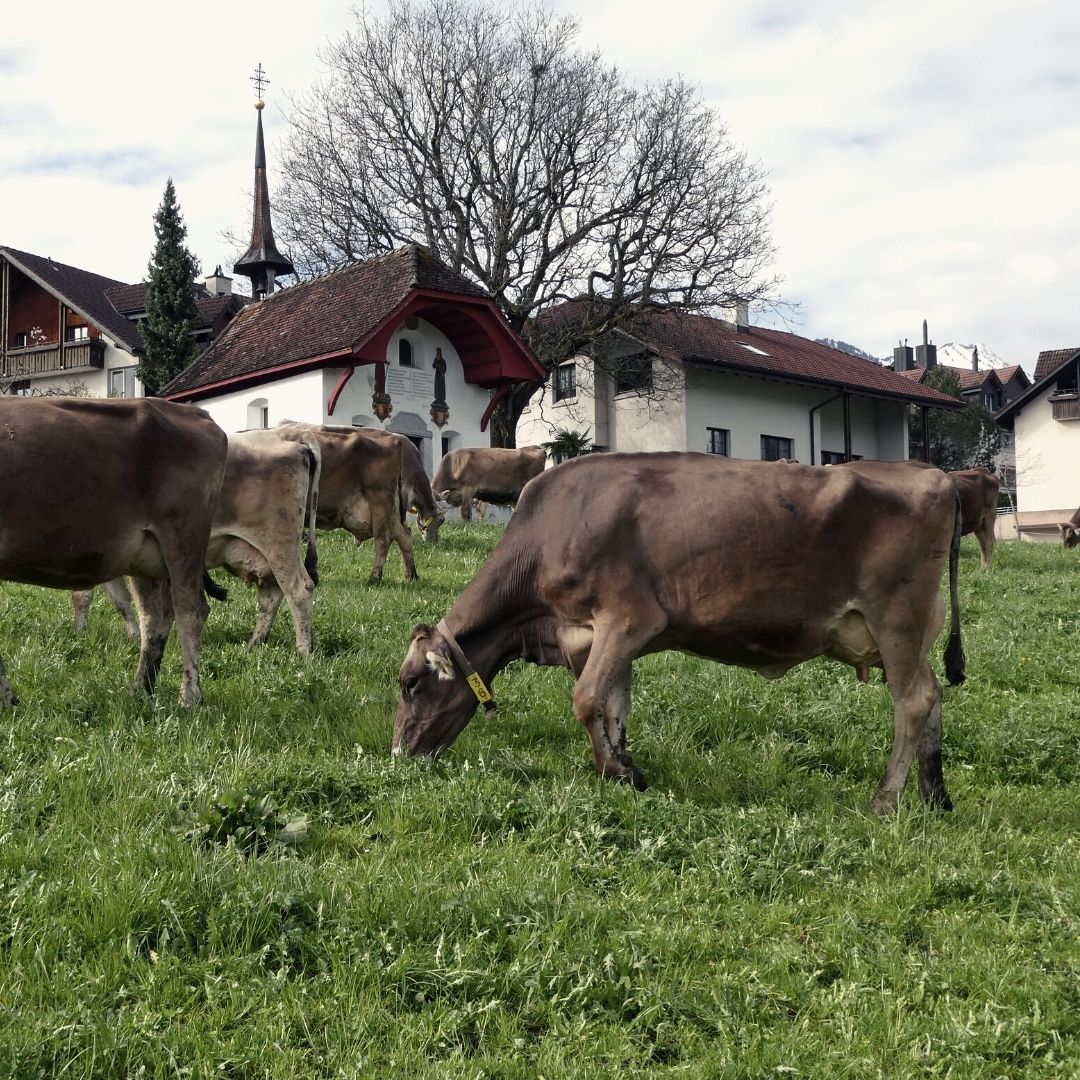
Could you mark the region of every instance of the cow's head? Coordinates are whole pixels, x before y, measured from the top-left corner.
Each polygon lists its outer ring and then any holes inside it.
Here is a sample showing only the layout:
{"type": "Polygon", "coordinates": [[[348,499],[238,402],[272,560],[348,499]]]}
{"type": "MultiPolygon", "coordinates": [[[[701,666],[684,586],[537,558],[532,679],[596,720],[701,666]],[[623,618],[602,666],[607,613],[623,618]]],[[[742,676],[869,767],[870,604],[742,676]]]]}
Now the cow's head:
{"type": "Polygon", "coordinates": [[[1072,548],[1076,546],[1080,537],[1076,528],[1072,523],[1060,523],[1059,526],[1061,533],[1063,545],[1067,548],[1072,548]]]}
{"type": "Polygon", "coordinates": [[[425,519],[422,511],[414,507],[413,511],[417,516],[417,523],[419,531],[427,543],[434,544],[438,543],[440,528],[446,517],[437,509],[432,517],[425,519]]]}
{"type": "Polygon", "coordinates": [[[421,623],[414,630],[399,675],[399,697],[391,752],[435,757],[450,746],[472,717],[478,704],[477,698],[463,675],[454,663],[445,640],[435,627],[421,623]]]}

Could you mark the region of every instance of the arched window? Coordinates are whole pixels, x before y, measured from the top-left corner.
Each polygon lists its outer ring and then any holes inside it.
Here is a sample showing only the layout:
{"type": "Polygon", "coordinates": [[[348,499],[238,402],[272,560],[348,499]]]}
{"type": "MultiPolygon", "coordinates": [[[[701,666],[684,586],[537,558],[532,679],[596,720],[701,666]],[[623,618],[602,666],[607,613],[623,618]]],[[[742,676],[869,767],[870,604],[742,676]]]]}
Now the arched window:
{"type": "Polygon", "coordinates": [[[403,366],[414,367],[413,349],[412,344],[407,338],[401,337],[398,342],[398,358],[399,366],[403,366]]]}
{"type": "Polygon", "coordinates": [[[269,427],[269,407],[267,398],[256,398],[247,405],[247,428],[260,428],[264,429],[269,427]]]}

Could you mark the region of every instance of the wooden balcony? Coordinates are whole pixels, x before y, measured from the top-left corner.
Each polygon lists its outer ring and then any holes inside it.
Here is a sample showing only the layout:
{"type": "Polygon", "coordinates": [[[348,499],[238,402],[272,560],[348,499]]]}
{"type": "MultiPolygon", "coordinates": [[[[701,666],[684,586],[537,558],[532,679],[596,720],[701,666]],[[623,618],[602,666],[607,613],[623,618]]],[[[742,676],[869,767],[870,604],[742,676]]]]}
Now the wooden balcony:
{"type": "Polygon", "coordinates": [[[1057,395],[1050,397],[1053,420],[1080,420],[1080,400],[1076,392],[1057,395]]]}
{"type": "Polygon", "coordinates": [[[101,339],[88,339],[75,342],[64,343],[63,348],[54,343],[9,350],[0,359],[0,376],[7,378],[29,379],[71,372],[76,373],[104,368],[105,344],[101,339]]]}

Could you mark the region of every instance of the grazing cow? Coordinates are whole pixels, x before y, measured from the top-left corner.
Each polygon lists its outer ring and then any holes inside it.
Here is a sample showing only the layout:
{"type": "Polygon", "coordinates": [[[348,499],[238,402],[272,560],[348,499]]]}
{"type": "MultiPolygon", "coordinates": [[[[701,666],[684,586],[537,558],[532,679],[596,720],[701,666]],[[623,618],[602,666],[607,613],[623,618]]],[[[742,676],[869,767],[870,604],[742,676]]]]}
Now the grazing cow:
{"type": "Polygon", "coordinates": [[[962,535],[974,534],[980,548],[980,561],[983,569],[988,569],[991,565],[994,546],[998,499],[1000,483],[997,477],[985,469],[975,468],[947,473],[955,484],[959,495],[962,515],[962,535]]]}
{"type": "MultiPolygon", "coordinates": [[[[313,591],[318,579],[315,522],[321,467],[320,447],[313,435],[301,443],[283,437],[274,430],[253,429],[228,436],[228,454],[206,554],[207,569],[224,567],[229,573],[258,588],[258,613],[250,645],[266,643],[282,600],[286,599],[293,617],[297,651],[310,656],[313,646],[313,591]],[[299,555],[306,520],[308,528],[308,552],[302,564],[299,555]]],[[[123,619],[128,596],[123,577],[103,584],[103,589],[123,619]]],[[[73,593],[76,631],[85,631],[93,590],[73,593]]]]}
{"type": "Polygon", "coordinates": [[[1078,530],[1080,530],[1080,508],[1072,516],[1068,522],[1059,524],[1059,528],[1061,532],[1063,545],[1067,548],[1072,548],[1076,546],[1078,541],[1078,530]]]}
{"type": "MultiPolygon", "coordinates": [[[[83,590],[124,575],[131,575],[142,628],[136,683],[148,693],[152,692],[174,617],[184,664],[179,698],[185,706],[200,702],[199,658],[202,630],[208,611],[203,591],[206,552],[213,513],[226,463],[226,436],[204,410],[157,399],[0,398],[0,579],[71,590],[83,590]]],[[[0,663],[0,705],[13,705],[16,700],[0,663]]]]}
{"type": "MultiPolygon", "coordinates": [[[[419,451],[414,443],[404,435],[379,429],[366,427],[360,429],[364,434],[377,438],[394,440],[400,447],[402,464],[402,495],[404,508],[416,515],[418,527],[426,542],[433,544],[438,542],[440,526],[445,519],[437,504],[419,451]]],[[[340,430],[349,431],[355,429],[341,428],[340,430]]]]}
{"type": "Polygon", "coordinates": [[[288,438],[301,439],[313,434],[317,440],[322,454],[322,472],[318,510],[318,525],[322,528],[344,528],[354,536],[358,544],[374,538],[374,558],[369,584],[381,582],[390,542],[397,543],[402,553],[406,580],[417,580],[411,535],[402,520],[402,453],[399,441],[351,427],[310,425],[297,422],[284,422],[274,430],[288,438]]]}
{"type": "Polygon", "coordinates": [[[474,498],[493,504],[515,506],[524,486],[544,471],[546,454],[542,447],[527,447],[519,449],[489,448],[461,448],[449,451],[441,460],[431,484],[433,491],[438,498],[460,508],[462,521],[470,520],[474,498]]]}
{"type": "Polygon", "coordinates": [[[894,704],[895,732],[892,754],[871,806],[880,813],[896,807],[914,755],[919,759],[919,789],[924,801],[949,809],[941,766],[941,689],[928,657],[945,617],[938,585],[948,562],[953,626],[944,660],[950,683],[964,680],[956,574],[961,516],[954,486],[942,472],[876,462],[845,470],[720,459],[695,453],[591,455],[570,461],[530,482],[498,546],[437,627],[416,626],[401,668],[393,753],[436,755],[450,745],[481,702],[493,708],[489,687],[495,674],[517,657],[575,672],[574,714],[589,734],[597,773],[645,786],[624,745],[633,659],[646,653],[675,649],[742,666],[774,679],[808,658],[825,655],[856,666],[883,668],[894,704]],[[691,527],[683,510],[688,504],[701,508],[691,527]]]}
{"type": "Polygon", "coordinates": [[[227,463],[207,551],[206,568],[220,567],[258,589],[258,614],[250,645],[266,643],[282,599],[286,599],[293,618],[296,648],[303,655],[310,655],[313,648],[313,592],[318,579],[315,529],[321,470],[320,445],[313,435],[289,439],[278,429],[255,429],[229,435],[227,463]],[[308,533],[307,554],[302,562],[299,553],[306,521],[308,533]]]}

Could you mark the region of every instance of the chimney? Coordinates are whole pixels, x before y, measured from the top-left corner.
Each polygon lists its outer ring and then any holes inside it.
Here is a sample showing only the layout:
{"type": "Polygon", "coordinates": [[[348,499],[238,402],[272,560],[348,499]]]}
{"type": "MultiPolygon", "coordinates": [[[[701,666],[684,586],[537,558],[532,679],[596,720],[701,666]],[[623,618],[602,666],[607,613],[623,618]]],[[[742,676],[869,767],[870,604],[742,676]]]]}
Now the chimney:
{"type": "Polygon", "coordinates": [[[923,343],[915,348],[916,359],[916,366],[928,369],[937,366],[937,348],[929,342],[928,335],[927,321],[923,319],[923,343]]]}
{"type": "Polygon", "coordinates": [[[749,302],[744,300],[736,299],[731,305],[721,310],[723,319],[734,326],[737,330],[741,331],[749,328],[749,302]]]}
{"type": "Polygon", "coordinates": [[[974,345],[972,353],[972,372],[979,372],[979,358],[977,345],[974,345]]]}
{"type": "Polygon", "coordinates": [[[208,292],[214,295],[223,296],[227,296],[232,294],[232,278],[223,274],[220,264],[216,266],[214,273],[205,279],[205,286],[208,292]]]}
{"type": "Polygon", "coordinates": [[[893,353],[893,369],[896,373],[910,370],[914,367],[914,353],[912,348],[908,346],[906,342],[894,348],[893,353]]]}

